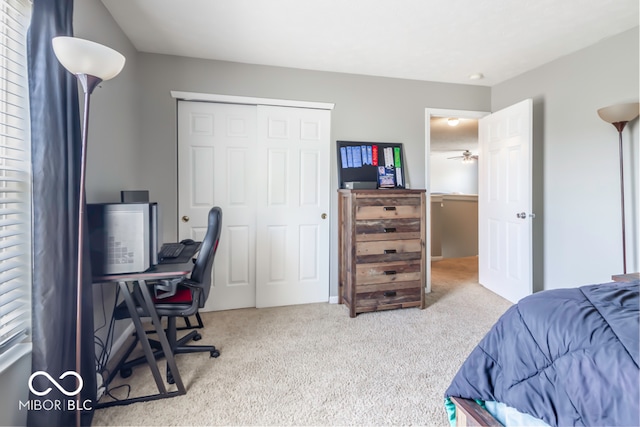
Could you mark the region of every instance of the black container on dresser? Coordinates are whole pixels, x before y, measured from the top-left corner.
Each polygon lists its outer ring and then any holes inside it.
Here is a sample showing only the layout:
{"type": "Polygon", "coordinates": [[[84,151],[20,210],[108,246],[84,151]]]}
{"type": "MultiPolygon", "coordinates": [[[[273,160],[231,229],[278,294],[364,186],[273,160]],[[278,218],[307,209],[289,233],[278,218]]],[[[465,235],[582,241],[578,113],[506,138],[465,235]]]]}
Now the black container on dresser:
{"type": "Polygon", "coordinates": [[[358,313],[409,307],[417,307],[424,308],[424,293],[426,282],[425,259],[425,242],[426,238],[425,217],[426,196],[424,190],[402,190],[394,189],[372,190],[348,190],[342,189],[338,191],[339,233],[339,302],[348,306],[350,317],[355,317],[358,313]]]}

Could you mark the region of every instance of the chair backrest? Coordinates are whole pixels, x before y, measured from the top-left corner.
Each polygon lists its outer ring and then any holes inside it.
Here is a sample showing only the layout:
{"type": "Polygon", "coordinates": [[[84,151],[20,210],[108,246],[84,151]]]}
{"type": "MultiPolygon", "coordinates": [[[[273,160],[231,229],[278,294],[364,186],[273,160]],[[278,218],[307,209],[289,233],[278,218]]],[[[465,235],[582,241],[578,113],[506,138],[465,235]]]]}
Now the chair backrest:
{"type": "Polygon", "coordinates": [[[212,271],[213,261],[217,250],[222,228],[222,209],[216,206],[210,209],[208,216],[208,223],[207,230],[202,242],[190,277],[190,281],[198,283],[202,286],[202,290],[199,303],[200,308],[204,306],[210,290],[212,279],[212,271]]]}

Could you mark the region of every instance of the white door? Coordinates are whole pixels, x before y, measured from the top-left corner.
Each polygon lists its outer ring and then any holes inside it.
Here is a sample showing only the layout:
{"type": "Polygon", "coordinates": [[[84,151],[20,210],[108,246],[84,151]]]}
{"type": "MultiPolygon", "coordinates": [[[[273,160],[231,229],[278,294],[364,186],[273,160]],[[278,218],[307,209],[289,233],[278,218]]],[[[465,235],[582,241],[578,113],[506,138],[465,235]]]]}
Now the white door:
{"type": "Polygon", "coordinates": [[[327,301],[329,292],[329,192],[330,110],[179,101],[178,106],[178,196],[179,238],[202,240],[207,227],[207,213],[212,206],[221,206],[223,213],[223,228],[220,243],[214,264],[212,290],[204,310],[218,310],[248,307],[264,307],[327,301]]]}
{"type": "Polygon", "coordinates": [[[260,188],[257,195],[257,222],[256,307],[264,307],[329,301],[329,226],[330,162],[330,111],[280,107],[258,106],[258,166],[256,178],[260,188]]]}
{"type": "Polygon", "coordinates": [[[256,106],[179,101],[178,106],[178,195],[179,239],[190,238],[201,241],[206,231],[208,212],[213,205],[221,207],[223,214],[223,226],[220,242],[214,263],[212,288],[204,310],[220,310],[255,306],[255,268],[256,200],[258,192],[256,169],[256,106]]]}
{"type": "Polygon", "coordinates": [[[532,100],[529,99],[480,119],[479,126],[479,281],[484,286],[514,303],[523,297],[532,294],[532,100]]]}

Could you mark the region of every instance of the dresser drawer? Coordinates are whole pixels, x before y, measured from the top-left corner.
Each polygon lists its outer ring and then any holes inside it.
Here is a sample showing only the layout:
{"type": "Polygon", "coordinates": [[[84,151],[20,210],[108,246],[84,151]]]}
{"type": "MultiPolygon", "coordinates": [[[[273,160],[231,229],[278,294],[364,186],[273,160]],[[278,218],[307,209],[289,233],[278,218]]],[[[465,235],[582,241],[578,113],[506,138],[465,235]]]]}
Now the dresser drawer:
{"type": "Polygon", "coordinates": [[[372,206],[356,206],[355,217],[356,220],[372,219],[383,219],[406,218],[421,218],[421,212],[420,205],[406,205],[388,204],[390,205],[372,206]]]}
{"type": "Polygon", "coordinates": [[[419,239],[411,239],[407,240],[387,240],[359,242],[356,243],[356,264],[365,263],[387,262],[400,261],[420,260],[422,257],[422,241],[419,239]]]}
{"type": "Polygon", "coordinates": [[[356,241],[361,241],[411,239],[421,239],[421,218],[409,218],[407,219],[380,219],[358,220],[355,223],[356,241]]]}
{"type": "Polygon", "coordinates": [[[420,280],[413,282],[405,282],[394,284],[386,284],[363,286],[358,286],[356,290],[356,298],[355,307],[357,312],[373,311],[400,308],[421,306],[422,296],[421,292],[420,280]]]}
{"type": "Polygon", "coordinates": [[[357,289],[362,285],[396,282],[420,281],[422,272],[422,266],[420,261],[416,261],[410,262],[403,261],[399,262],[388,262],[378,263],[358,264],[356,267],[356,277],[357,289]]]}

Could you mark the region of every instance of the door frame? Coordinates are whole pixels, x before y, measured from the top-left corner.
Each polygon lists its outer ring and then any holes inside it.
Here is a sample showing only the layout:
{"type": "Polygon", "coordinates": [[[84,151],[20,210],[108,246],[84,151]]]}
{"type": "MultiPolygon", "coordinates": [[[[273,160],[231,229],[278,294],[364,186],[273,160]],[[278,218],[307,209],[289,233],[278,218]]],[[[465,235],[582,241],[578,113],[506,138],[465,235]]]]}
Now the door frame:
{"type": "MultiPolygon", "coordinates": [[[[432,108],[428,107],[425,110],[425,186],[427,199],[426,202],[426,283],[425,293],[431,292],[431,198],[431,184],[430,179],[431,167],[430,163],[431,149],[431,131],[430,120],[434,117],[455,117],[467,119],[474,119],[478,120],[492,113],[488,111],[482,111],[432,108]]],[[[481,252],[478,257],[482,257],[481,252]]]]}

